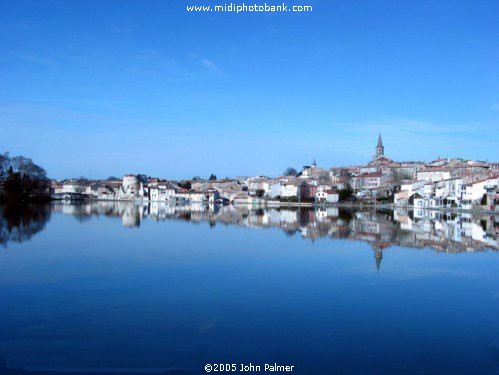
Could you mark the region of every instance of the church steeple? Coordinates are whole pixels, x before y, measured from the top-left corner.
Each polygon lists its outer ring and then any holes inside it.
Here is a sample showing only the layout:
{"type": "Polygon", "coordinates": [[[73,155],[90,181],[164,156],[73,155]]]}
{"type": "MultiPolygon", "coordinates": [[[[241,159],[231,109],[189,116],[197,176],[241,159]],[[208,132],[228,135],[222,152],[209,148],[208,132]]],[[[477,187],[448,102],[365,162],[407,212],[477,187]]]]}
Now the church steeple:
{"type": "Polygon", "coordinates": [[[380,158],[378,157],[384,156],[384,147],[382,143],[382,141],[381,134],[379,134],[377,143],[376,150],[375,158],[380,158]]]}

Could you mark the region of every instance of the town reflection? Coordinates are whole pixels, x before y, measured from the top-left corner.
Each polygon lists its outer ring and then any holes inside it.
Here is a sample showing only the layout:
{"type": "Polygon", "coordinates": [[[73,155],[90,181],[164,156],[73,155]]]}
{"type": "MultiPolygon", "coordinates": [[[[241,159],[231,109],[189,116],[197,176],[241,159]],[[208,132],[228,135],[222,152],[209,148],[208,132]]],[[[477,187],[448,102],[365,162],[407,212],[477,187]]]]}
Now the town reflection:
{"type": "Polygon", "coordinates": [[[310,208],[286,207],[263,208],[240,205],[228,205],[224,206],[204,204],[174,205],[155,203],[140,205],[124,202],[99,202],[73,204],[58,202],[50,205],[6,206],[0,208],[0,245],[5,245],[9,242],[20,242],[28,240],[34,235],[44,229],[53,212],[72,216],[82,222],[101,215],[120,219],[124,227],[140,227],[143,220],[153,220],[157,221],[178,220],[208,223],[212,228],[218,224],[235,225],[250,228],[278,228],[290,236],[297,235],[310,240],[325,238],[357,240],[369,243],[375,252],[377,263],[382,257],[382,251],[393,246],[399,246],[413,248],[431,248],[437,251],[452,253],[476,251],[489,249],[498,250],[499,215],[460,213],[450,213],[428,210],[418,210],[414,211],[396,210],[355,209],[338,207],[310,208]]]}
{"type": "Polygon", "coordinates": [[[374,248],[376,261],[381,259],[383,250],[392,246],[398,246],[414,248],[431,248],[438,251],[451,253],[475,251],[489,249],[498,250],[497,244],[499,215],[476,215],[468,213],[455,213],[427,210],[408,211],[398,210],[354,209],[338,207],[310,208],[286,207],[264,208],[240,205],[228,205],[224,206],[203,204],[179,205],[171,205],[159,203],[151,203],[143,205],[121,202],[95,202],[80,205],[59,203],[52,205],[54,211],[75,216],[81,220],[94,215],[103,215],[120,218],[124,227],[139,227],[143,220],[165,221],[170,220],[182,220],[196,222],[206,222],[212,227],[218,224],[235,225],[251,228],[279,228],[289,235],[297,234],[304,238],[315,240],[320,238],[347,239],[367,242],[374,248]]]}

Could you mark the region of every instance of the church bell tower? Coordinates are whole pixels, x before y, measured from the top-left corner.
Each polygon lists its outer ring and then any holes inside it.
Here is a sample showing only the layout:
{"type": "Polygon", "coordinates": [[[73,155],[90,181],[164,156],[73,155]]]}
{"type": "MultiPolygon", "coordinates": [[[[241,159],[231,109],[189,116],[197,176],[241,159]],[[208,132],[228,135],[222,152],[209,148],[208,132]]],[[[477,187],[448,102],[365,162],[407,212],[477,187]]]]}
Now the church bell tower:
{"type": "Polygon", "coordinates": [[[384,147],[382,143],[382,141],[381,134],[379,134],[377,143],[376,150],[375,158],[378,158],[384,156],[384,147]]]}

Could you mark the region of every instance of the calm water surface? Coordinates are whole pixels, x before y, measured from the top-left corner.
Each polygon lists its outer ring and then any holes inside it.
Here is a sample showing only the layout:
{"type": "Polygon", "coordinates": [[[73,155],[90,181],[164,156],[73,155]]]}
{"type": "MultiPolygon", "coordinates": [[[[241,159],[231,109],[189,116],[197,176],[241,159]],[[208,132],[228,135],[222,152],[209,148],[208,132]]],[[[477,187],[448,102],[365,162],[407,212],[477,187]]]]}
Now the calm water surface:
{"type": "Polygon", "coordinates": [[[499,255],[497,244],[498,216],[445,215],[434,212],[392,212],[350,211],[333,208],[316,210],[268,209],[202,206],[178,207],[108,203],[69,205],[59,204],[28,210],[2,208],[0,227],[0,372],[20,373],[131,372],[203,374],[205,364],[228,363],[261,365],[268,364],[294,365],[294,374],[366,373],[499,373],[499,255]]]}

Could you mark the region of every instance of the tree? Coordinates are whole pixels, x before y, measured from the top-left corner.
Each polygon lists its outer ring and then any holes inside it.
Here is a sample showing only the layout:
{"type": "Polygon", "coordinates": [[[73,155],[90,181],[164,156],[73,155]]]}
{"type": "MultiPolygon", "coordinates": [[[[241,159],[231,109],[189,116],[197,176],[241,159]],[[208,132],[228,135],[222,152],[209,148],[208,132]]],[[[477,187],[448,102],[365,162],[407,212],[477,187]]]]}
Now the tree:
{"type": "Polygon", "coordinates": [[[3,154],[1,159],[2,169],[3,191],[4,197],[8,202],[25,203],[35,200],[48,199],[48,181],[45,170],[30,159],[22,156],[19,156],[9,159],[7,154],[3,154]],[[4,169],[8,167],[6,175],[4,169]]]}
{"type": "Polygon", "coordinates": [[[288,167],[283,173],[284,176],[296,176],[298,173],[296,169],[292,167],[288,167]]]}
{"type": "Polygon", "coordinates": [[[3,188],[5,197],[8,202],[25,203],[36,200],[47,199],[48,180],[45,178],[40,178],[32,177],[28,174],[22,174],[14,171],[12,167],[9,168],[7,179],[5,179],[3,188]]]}
{"type": "Polygon", "coordinates": [[[411,175],[398,170],[394,170],[392,176],[393,183],[396,185],[400,185],[403,181],[412,179],[411,178],[411,175]]]}
{"type": "Polygon", "coordinates": [[[264,196],[265,192],[265,190],[261,189],[257,189],[255,193],[257,197],[262,198],[264,196]]]}
{"type": "Polygon", "coordinates": [[[342,202],[350,200],[353,194],[353,191],[350,185],[348,183],[345,188],[338,191],[339,197],[339,201],[342,202]]]}
{"type": "Polygon", "coordinates": [[[143,174],[138,174],[137,177],[143,184],[147,183],[148,179],[152,178],[150,177],[152,176],[148,176],[143,174]]]}
{"type": "Polygon", "coordinates": [[[82,176],[75,180],[80,184],[87,184],[91,183],[91,180],[85,177],[82,176]]]}
{"type": "Polygon", "coordinates": [[[46,179],[46,173],[44,169],[33,162],[32,159],[21,156],[18,156],[11,159],[10,164],[14,172],[20,173],[21,176],[28,176],[33,179],[46,179]]]}
{"type": "Polygon", "coordinates": [[[75,193],[80,194],[81,194],[85,193],[86,189],[84,185],[80,184],[80,182],[79,180],[77,185],[75,185],[74,189],[75,193]]]}
{"type": "Polygon", "coordinates": [[[201,180],[201,177],[197,176],[194,176],[192,179],[192,181],[197,181],[201,180]]]}
{"type": "Polygon", "coordinates": [[[180,181],[178,185],[179,185],[179,187],[189,190],[192,188],[190,181],[180,181]]]}
{"type": "Polygon", "coordinates": [[[6,152],[2,154],[0,154],[0,181],[2,181],[7,177],[7,173],[10,165],[10,161],[9,154],[10,153],[6,152]]]}
{"type": "Polygon", "coordinates": [[[484,194],[483,195],[481,199],[480,204],[483,206],[487,205],[487,195],[486,193],[484,194]]]}
{"type": "Polygon", "coordinates": [[[216,175],[215,174],[211,174],[209,178],[209,181],[216,181],[217,179],[216,175]]]}

